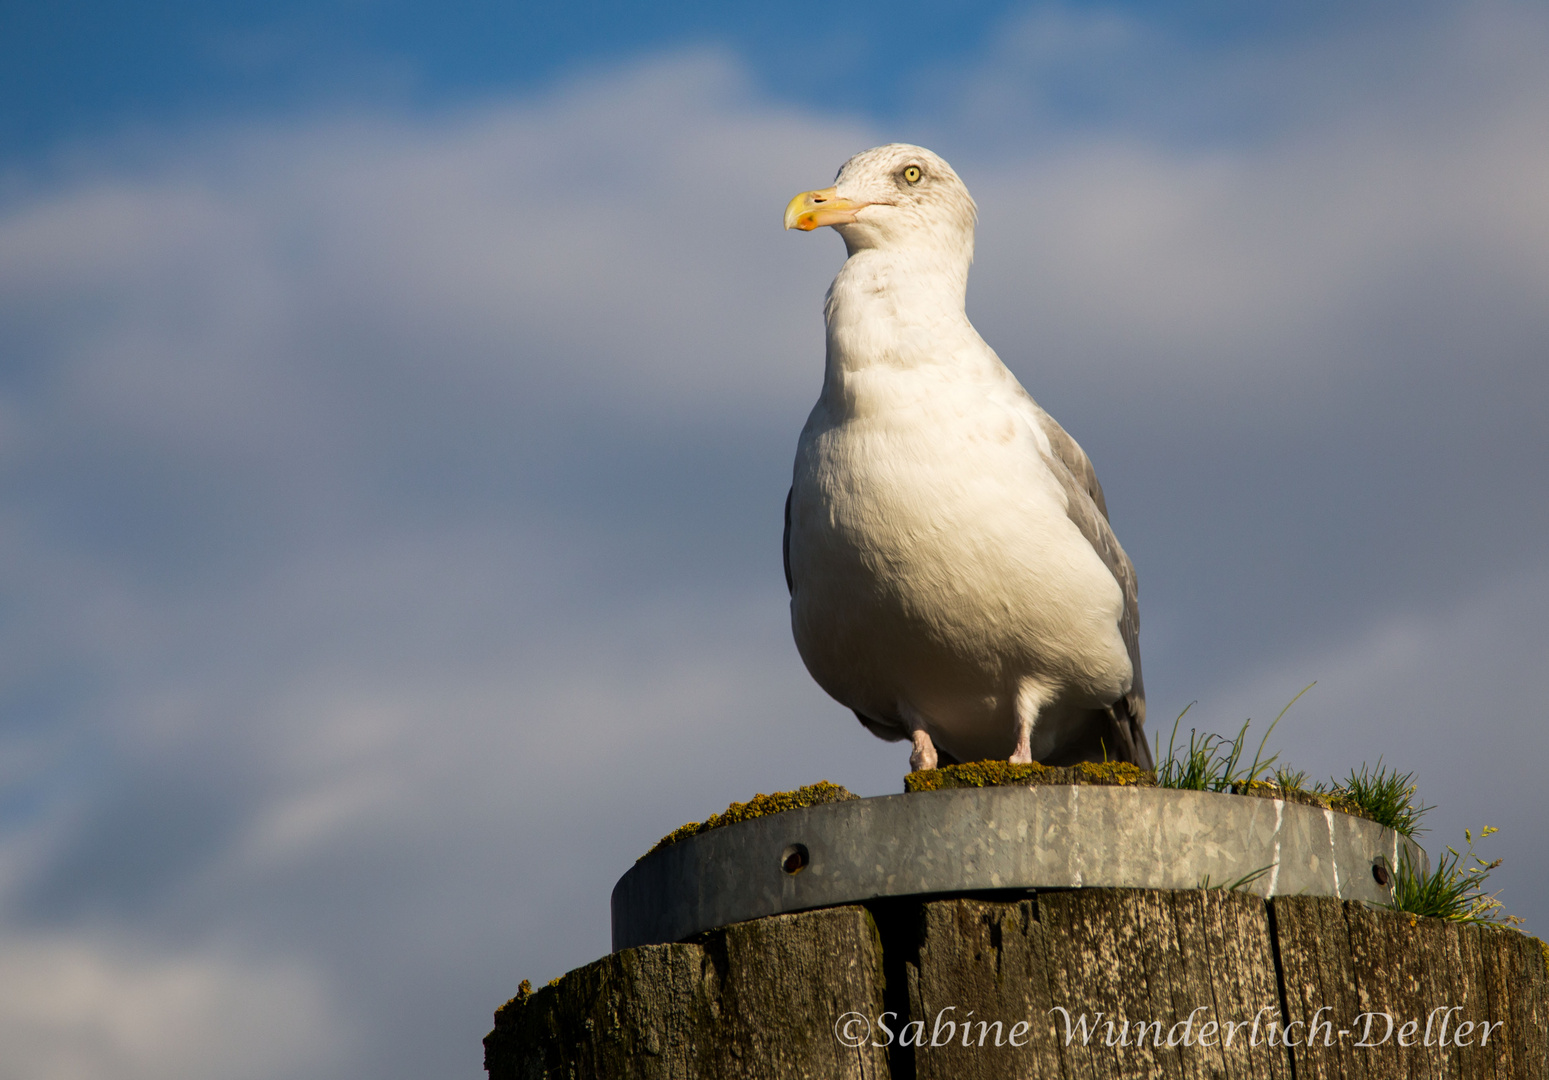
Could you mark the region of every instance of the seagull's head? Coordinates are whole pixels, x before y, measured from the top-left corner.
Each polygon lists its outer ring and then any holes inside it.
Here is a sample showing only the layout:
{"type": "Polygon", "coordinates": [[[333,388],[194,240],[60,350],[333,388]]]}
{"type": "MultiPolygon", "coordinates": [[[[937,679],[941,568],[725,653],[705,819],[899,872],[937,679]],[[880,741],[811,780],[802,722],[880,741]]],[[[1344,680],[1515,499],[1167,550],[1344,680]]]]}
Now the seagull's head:
{"type": "Polygon", "coordinates": [[[928,248],[935,252],[958,251],[971,259],[976,206],[965,185],[946,161],[927,149],[909,144],[895,143],[863,151],[850,158],[840,169],[833,187],[798,194],[785,208],[785,228],[807,231],[830,225],[843,236],[850,254],[867,248],[901,250],[928,248]]]}

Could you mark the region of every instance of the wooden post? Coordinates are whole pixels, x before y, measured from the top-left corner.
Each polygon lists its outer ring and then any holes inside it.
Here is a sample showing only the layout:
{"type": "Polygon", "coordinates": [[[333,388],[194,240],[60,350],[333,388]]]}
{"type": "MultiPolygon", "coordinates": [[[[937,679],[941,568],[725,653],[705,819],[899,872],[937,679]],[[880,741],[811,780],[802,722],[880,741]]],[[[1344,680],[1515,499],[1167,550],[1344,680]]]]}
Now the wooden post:
{"type": "Polygon", "coordinates": [[[502,1006],[485,1044],[490,1080],[878,1078],[901,1080],[1176,1077],[1545,1080],[1549,1075],[1549,967],[1541,943],[1516,931],[1419,919],[1333,898],[1252,895],[1219,890],[1078,889],[1009,897],[904,898],[759,919],[708,932],[687,943],[626,948],[502,1006]]]}

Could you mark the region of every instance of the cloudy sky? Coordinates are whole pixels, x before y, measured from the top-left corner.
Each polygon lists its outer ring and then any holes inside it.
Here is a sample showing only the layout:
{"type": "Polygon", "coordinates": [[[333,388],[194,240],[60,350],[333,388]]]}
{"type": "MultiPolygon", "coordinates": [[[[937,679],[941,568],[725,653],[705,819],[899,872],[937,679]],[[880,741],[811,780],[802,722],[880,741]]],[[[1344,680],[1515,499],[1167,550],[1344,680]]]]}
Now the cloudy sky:
{"type": "Polygon", "coordinates": [[[1162,4],[783,6],[181,2],[144,5],[12,4],[0,36],[0,1056],[0,1079],[478,1077],[489,1015],[525,977],[541,982],[606,953],[611,885],[662,833],[740,798],[827,778],[867,795],[899,791],[908,747],[876,741],[811,683],[790,643],[778,537],[794,439],[820,383],[822,294],[844,254],[836,235],[782,233],[782,205],[864,147],[898,139],[929,144],[956,165],[982,209],[969,311],[987,339],[1097,462],[1118,533],[1137,563],[1152,730],[1197,701],[1188,721],[1218,732],[1265,721],[1314,679],[1271,745],[1317,777],[1378,760],[1417,773],[1435,849],[1488,822],[1506,907],[1549,932],[1549,866],[1540,855],[1549,749],[1540,685],[1549,655],[1549,13],[1539,4],[1162,4]]]}

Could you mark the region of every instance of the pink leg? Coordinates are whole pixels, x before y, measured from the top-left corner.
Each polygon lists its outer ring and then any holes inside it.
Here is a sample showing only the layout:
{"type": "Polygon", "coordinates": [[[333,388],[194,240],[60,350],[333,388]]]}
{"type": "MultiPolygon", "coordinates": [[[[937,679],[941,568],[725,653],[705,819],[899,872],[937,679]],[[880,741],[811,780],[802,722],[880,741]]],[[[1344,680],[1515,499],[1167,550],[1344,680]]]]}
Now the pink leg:
{"type": "Polygon", "coordinates": [[[1019,725],[1018,742],[1008,762],[1013,763],[1027,764],[1032,762],[1030,746],[1030,726],[1019,725]]]}
{"type": "Polygon", "coordinates": [[[1017,700],[1017,741],[1012,754],[1008,759],[1010,763],[1027,764],[1033,761],[1030,743],[1031,734],[1035,721],[1044,701],[1045,696],[1041,688],[1029,682],[1020,687],[1017,700]]]}
{"type": "Polygon", "coordinates": [[[915,729],[912,733],[912,743],[913,747],[910,757],[911,771],[931,770],[937,767],[938,757],[930,736],[923,729],[915,729]]]}

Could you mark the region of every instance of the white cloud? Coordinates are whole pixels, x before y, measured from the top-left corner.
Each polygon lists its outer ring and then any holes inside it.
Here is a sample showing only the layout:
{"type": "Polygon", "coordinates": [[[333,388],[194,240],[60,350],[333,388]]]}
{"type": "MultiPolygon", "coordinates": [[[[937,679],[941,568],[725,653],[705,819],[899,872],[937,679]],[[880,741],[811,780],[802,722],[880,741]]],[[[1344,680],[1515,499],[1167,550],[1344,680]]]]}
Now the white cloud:
{"type": "Polygon", "coordinates": [[[72,936],[7,936],[0,940],[0,1042],[7,1048],[0,1060],[0,1076],[10,1080],[88,1080],[108,1076],[132,1080],[219,1075],[237,1080],[290,1074],[347,1057],[353,1034],[336,1013],[316,974],[297,964],[214,953],[168,953],[72,936]]]}
{"type": "MultiPolygon", "coordinates": [[[[1140,398],[1183,383],[1192,399],[1210,409],[1256,397],[1320,394],[1355,369],[1391,371],[1402,359],[1395,347],[1493,352],[1505,341],[1542,334],[1549,297],[1549,152],[1539,135],[1549,117],[1549,81],[1540,65],[1500,63],[1498,54],[1467,55],[1469,73],[1491,65],[1495,94],[1452,94],[1449,83],[1374,105],[1362,99],[1348,113],[1265,142],[1219,141],[1191,149],[1124,135],[1093,138],[1014,162],[999,161],[978,185],[983,221],[976,303],[1006,341],[1041,341],[1060,362],[1077,362],[1102,379],[1131,384],[1140,398]],[[1410,319],[1440,341],[1411,341],[1394,319],[1410,319]]],[[[1287,79],[1286,95],[1326,70],[1331,43],[1299,50],[1305,74],[1287,79]]],[[[1549,43],[1544,19],[1519,11],[1519,37],[1549,43]]],[[[1431,33],[1459,37],[1458,53],[1486,52],[1478,38],[1449,23],[1431,33]]],[[[1415,52],[1437,46],[1429,36],[1398,42],[1415,52]]]]}

